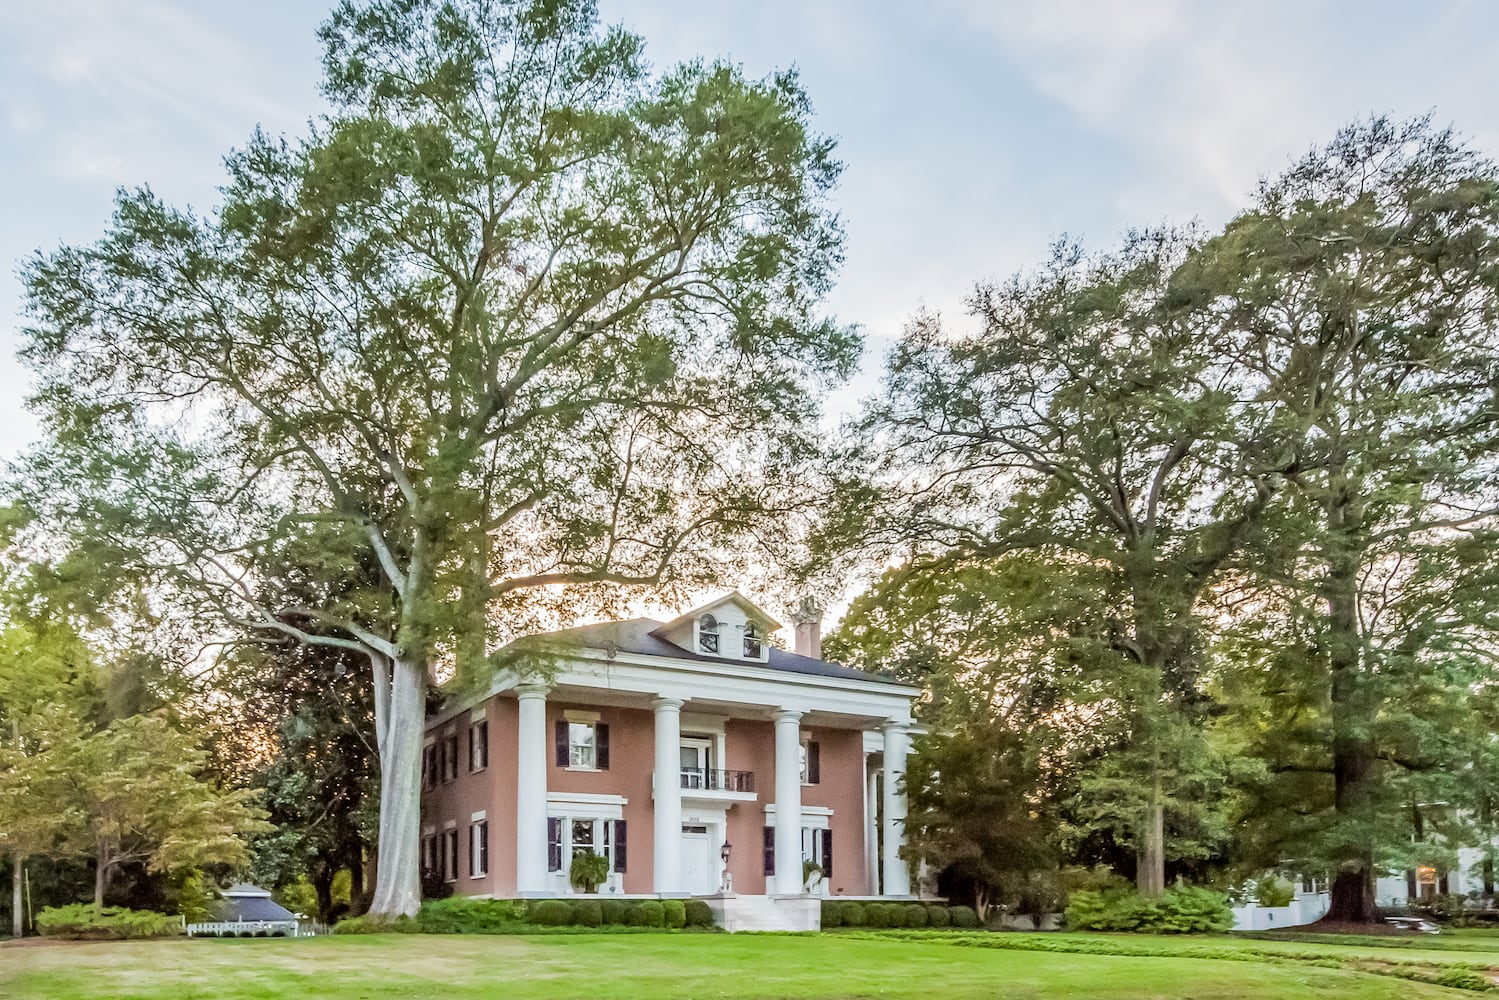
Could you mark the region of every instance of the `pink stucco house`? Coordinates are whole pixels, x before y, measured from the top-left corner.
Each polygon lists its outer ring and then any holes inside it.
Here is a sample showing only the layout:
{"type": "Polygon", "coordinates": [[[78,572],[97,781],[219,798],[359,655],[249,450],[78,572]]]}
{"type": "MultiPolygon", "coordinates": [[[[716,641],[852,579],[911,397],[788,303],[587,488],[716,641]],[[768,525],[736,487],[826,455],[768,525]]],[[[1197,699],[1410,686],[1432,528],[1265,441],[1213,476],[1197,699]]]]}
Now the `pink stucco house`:
{"type": "Polygon", "coordinates": [[[900,851],[905,808],[902,784],[915,688],[821,660],[818,616],[804,612],[796,625],[796,653],[771,647],[767,636],[782,626],[736,591],[667,622],[639,619],[569,629],[526,640],[548,666],[545,680],[504,674],[483,694],[448,705],[426,723],[423,777],[422,866],[452,883],[455,893],[498,897],[557,896],[573,892],[568,873],[573,854],[588,850],[608,858],[610,874],[601,894],[708,897],[727,927],[815,927],[818,895],[909,897],[912,887],[900,851]],[[804,861],[816,862],[825,875],[804,883],[804,861]]]}

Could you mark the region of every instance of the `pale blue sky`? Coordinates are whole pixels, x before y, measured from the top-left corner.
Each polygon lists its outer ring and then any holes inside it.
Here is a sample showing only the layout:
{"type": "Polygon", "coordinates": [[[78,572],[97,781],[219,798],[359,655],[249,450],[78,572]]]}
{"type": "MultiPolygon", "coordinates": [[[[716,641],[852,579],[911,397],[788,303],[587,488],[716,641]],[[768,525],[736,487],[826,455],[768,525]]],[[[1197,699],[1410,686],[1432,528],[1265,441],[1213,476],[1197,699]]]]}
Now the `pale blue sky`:
{"type": "MultiPolygon", "coordinates": [[[[833,403],[840,408],[871,386],[884,348],[918,306],[954,314],[972,281],[1034,263],[1062,232],[1107,245],[1129,226],[1198,217],[1213,225],[1231,216],[1256,180],[1353,117],[1381,111],[1404,116],[1432,110],[1490,153],[1499,153],[1499,4],[1476,2],[1125,0],[929,0],[925,4],[821,0],[601,0],[603,15],[640,31],[657,66],[699,54],[730,56],[756,75],[793,64],[800,68],[822,130],[838,137],[847,169],[835,202],[848,228],[847,265],[829,306],[844,320],[862,323],[871,341],[865,377],[833,403]]],[[[0,322],[0,460],[13,456],[36,436],[21,404],[27,377],[12,358],[22,320],[14,264],[34,249],[98,236],[116,186],[148,183],[173,204],[213,205],[222,155],[255,127],[294,132],[319,111],[316,27],[326,9],[316,0],[19,0],[0,5],[0,322]]]]}

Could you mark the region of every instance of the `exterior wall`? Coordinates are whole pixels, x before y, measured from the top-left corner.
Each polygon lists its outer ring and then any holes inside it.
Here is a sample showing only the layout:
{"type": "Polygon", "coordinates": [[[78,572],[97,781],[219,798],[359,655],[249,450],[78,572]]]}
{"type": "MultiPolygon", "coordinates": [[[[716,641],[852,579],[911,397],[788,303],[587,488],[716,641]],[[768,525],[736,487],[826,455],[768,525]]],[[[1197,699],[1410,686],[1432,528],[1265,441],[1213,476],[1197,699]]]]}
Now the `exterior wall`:
{"type": "Polygon", "coordinates": [[[725,725],[725,767],[736,770],[754,771],[757,801],[736,804],[727,814],[727,823],[732,850],[729,866],[735,892],[760,896],[765,893],[767,880],[764,873],[764,828],[767,824],[763,806],[774,798],[774,724],[768,721],[729,719],[725,725]]]}
{"type": "Polygon", "coordinates": [[[830,808],[834,811],[829,823],[833,839],[833,877],[827,881],[830,895],[864,895],[873,891],[866,865],[863,825],[865,784],[863,732],[856,730],[813,728],[807,731],[819,745],[820,766],[819,783],[802,787],[802,805],[830,808]]]}
{"type": "Polygon", "coordinates": [[[458,878],[452,884],[457,895],[502,895],[515,892],[515,833],[514,816],[516,796],[515,758],[517,711],[514,699],[493,696],[471,712],[465,712],[426,733],[440,745],[450,734],[458,737],[459,766],[457,779],[440,783],[423,794],[421,830],[424,838],[431,831],[441,837],[448,828],[459,830],[458,878]],[[469,828],[473,815],[482,810],[489,825],[488,875],[475,878],[470,875],[469,828]],[[471,773],[468,767],[468,733],[471,724],[480,719],[488,721],[489,767],[471,773]]]}
{"type": "MultiPolygon", "coordinates": [[[[652,830],[653,816],[654,716],[650,711],[547,700],[547,792],[619,795],[627,800],[622,810],[627,826],[627,859],[622,881],[624,893],[649,893],[653,891],[653,871],[652,830]],[[555,746],[555,726],[569,709],[599,713],[599,722],[609,727],[610,765],[608,770],[575,770],[557,765],[555,746]]],[[[571,859],[563,858],[565,868],[571,859]]],[[[514,810],[514,796],[509,809],[514,810]]]]}

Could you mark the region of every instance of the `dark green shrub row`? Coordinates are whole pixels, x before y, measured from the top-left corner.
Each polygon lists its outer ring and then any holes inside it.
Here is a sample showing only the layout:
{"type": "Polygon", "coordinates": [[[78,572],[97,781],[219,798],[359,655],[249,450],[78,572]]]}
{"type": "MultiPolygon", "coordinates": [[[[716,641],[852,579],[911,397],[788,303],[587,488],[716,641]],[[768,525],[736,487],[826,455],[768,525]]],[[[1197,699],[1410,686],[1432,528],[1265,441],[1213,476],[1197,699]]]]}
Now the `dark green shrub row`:
{"type": "Polygon", "coordinates": [[[877,929],[892,928],[976,928],[979,924],[975,910],[966,906],[951,906],[933,903],[830,900],[821,902],[822,929],[866,927],[877,929]]]}
{"type": "Polygon", "coordinates": [[[181,918],[153,912],[116,907],[98,907],[92,904],[72,904],[64,906],[43,908],[36,916],[36,926],[41,935],[78,939],[139,939],[172,936],[184,933],[181,918]]]}
{"type": "Polygon", "coordinates": [[[488,934],[527,933],[529,928],[583,928],[624,927],[652,929],[712,928],[712,910],[701,900],[552,899],[535,901],[497,900],[452,897],[425,903],[416,919],[385,920],[366,916],[342,921],[333,929],[340,934],[380,933],[443,933],[488,934]]]}
{"type": "Polygon", "coordinates": [[[1158,898],[1143,897],[1132,889],[1117,889],[1102,891],[1081,891],[1073,893],[1065,912],[1066,927],[1071,930],[1121,931],[1151,933],[1215,933],[1231,930],[1234,920],[1227,898],[1224,894],[1197,887],[1183,887],[1168,890],[1158,898]]]}

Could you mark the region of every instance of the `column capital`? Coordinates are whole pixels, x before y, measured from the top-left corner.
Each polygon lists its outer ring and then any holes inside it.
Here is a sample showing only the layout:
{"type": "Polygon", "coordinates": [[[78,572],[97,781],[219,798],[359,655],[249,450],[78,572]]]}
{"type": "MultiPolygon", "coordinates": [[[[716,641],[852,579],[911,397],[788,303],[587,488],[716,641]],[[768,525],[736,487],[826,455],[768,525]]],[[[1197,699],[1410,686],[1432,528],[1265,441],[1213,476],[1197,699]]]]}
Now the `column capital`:
{"type": "Polygon", "coordinates": [[[800,709],[782,708],[777,710],[772,715],[773,722],[780,723],[799,722],[805,713],[800,709]]]}
{"type": "Polygon", "coordinates": [[[551,684],[541,681],[525,681],[514,685],[517,697],[522,699],[545,698],[551,689],[551,684]]]}
{"type": "Polygon", "coordinates": [[[913,723],[907,720],[890,719],[880,724],[880,730],[884,733],[901,733],[908,732],[913,723]]]}
{"type": "Polygon", "coordinates": [[[650,704],[653,710],[658,712],[665,711],[679,711],[684,704],[684,700],[679,698],[662,695],[652,699],[650,704]]]}

